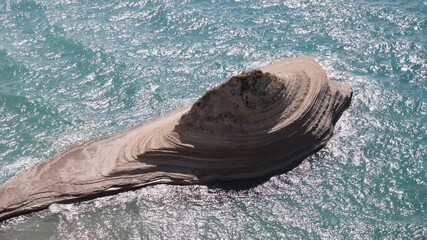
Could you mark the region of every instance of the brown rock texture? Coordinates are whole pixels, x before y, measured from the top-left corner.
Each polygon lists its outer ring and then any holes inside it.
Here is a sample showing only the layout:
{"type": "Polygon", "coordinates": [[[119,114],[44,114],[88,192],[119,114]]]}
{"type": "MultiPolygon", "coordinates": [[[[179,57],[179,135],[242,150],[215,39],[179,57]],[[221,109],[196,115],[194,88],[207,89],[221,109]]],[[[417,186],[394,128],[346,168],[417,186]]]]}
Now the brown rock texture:
{"type": "Polygon", "coordinates": [[[46,208],[53,203],[64,203],[84,200],[154,184],[209,184],[217,181],[243,179],[270,176],[287,171],[310,155],[323,147],[332,135],[334,125],[342,113],[350,104],[352,93],[350,88],[329,80],[321,66],[311,57],[300,57],[275,62],[258,70],[254,70],[232,77],[226,82],[205,93],[193,106],[177,110],[159,118],[148,121],[118,133],[88,142],[68,150],[59,155],[38,164],[0,186],[0,220],[4,220],[18,215],[46,208]]]}

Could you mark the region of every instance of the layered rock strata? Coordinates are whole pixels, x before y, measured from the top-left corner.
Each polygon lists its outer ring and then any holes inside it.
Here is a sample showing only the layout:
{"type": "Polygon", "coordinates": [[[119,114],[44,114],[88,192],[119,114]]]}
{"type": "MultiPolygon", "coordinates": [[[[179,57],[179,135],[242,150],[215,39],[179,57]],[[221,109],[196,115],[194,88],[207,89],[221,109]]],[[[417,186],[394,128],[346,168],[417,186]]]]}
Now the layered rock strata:
{"type": "Polygon", "coordinates": [[[83,200],[158,183],[177,184],[209,184],[216,181],[242,179],[270,176],[287,171],[311,154],[321,149],[332,135],[334,125],[342,113],[349,105],[353,93],[350,88],[329,80],[321,66],[314,59],[307,57],[300,57],[276,62],[262,68],[231,77],[228,81],[205,93],[194,105],[175,111],[153,120],[148,121],[118,133],[88,142],[68,150],[59,155],[38,164],[0,186],[0,220],[48,207],[51,203],[64,203],[83,200]]]}

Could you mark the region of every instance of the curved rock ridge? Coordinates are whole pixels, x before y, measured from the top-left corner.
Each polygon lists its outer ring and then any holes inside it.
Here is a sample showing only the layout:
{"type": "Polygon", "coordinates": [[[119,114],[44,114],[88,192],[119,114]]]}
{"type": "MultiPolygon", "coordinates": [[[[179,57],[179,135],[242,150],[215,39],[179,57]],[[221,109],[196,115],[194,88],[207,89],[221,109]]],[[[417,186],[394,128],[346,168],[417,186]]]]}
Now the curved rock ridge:
{"type": "Polygon", "coordinates": [[[329,80],[321,66],[311,57],[299,57],[276,62],[257,70],[252,70],[232,77],[226,82],[208,91],[194,105],[174,111],[156,119],[150,120],[118,133],[88,142],[68,150],[57,156],[38,164],[0,186],[0,221],[21,214],[46,208],[53,203],[65,203],[88,199],[159,183],[180,184],[209,184],[217,181],[243,179],[270,176],[290,170],[307,157],[322,148],[332,135],[334,125],[344,110],[349,106],[352,95],[351,88],[329,80]]]}

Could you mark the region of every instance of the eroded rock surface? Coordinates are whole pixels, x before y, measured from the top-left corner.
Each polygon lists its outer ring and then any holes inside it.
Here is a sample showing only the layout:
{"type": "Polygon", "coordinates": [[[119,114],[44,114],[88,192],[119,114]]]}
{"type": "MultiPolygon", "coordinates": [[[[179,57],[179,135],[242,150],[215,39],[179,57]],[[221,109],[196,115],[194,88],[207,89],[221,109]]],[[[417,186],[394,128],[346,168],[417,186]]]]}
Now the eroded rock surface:
{"type": "Polygon", "coordinates": [[[148,121],[121,132],[85,143],[48,160],[38,164],[0,186],[0,220],[48,207],[52,203],[72,202],[160,183],[179,184],[207,184],[222,180],[230,180],[269,176],[287,171],[310,155],[323,147],[332,135],[334,125],[344,110],[349,106],[352,94],[351,89],[329,80],[321,66],[314,59],[307,57],[300,57],[276,62],[258,70],[254,70],[232,77],[226,82],[205,93],[193,106],[174,111],[159,118],[148,121]]]}

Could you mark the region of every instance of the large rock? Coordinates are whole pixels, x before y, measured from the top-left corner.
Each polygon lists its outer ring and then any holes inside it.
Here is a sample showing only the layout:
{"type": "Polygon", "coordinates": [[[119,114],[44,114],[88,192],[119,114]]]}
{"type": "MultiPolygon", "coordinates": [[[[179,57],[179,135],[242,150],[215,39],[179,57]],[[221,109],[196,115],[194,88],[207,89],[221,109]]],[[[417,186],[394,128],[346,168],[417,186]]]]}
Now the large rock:
{"type": "Polygon", "coordinates": [[[242,179],[270,176],[287,171],[311,154],[321,149],[332,135],[334,125],[344,110],[349,106],[352,94],[351,89],[329,80],[321,66],[310,57],[301,57],[275,62],[265,67],[232,77],[226,82],[205,93],[193,106],[178,110],[156,119],[148,121],[118,133],[88,142],[68,150],[59,155],[38,164],[0,186],[0,220],[48,207],[51,203],[63,203],[87,199],[159,183],[180,184],[209,184],[216,181],[242,179]]]}

